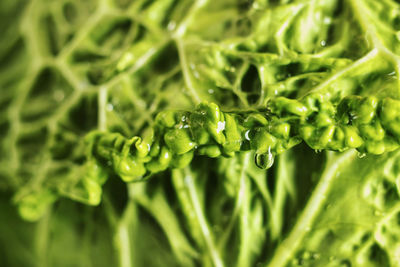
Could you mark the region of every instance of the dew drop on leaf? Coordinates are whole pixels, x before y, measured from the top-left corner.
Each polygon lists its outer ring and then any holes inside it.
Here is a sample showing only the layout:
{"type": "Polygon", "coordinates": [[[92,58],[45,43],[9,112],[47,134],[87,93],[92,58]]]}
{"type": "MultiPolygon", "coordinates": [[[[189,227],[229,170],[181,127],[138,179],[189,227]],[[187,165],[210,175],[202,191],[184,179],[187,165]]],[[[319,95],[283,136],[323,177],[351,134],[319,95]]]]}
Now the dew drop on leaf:
{"type": "Polygon", "coordinates": [[[255,159],[255,163],[257,166],[258,167],[262,169],[267,169],[271,168],[274,162],[274,155],[269,151],[268,153],[262,154],[256,154],[255,159]]]}
{"type": "Polygon", "coordinates": [[[170,21],[167,26],[167,28],[169,31],[173,31],[176,27],[176,22],[174,21],[170,21]]]}

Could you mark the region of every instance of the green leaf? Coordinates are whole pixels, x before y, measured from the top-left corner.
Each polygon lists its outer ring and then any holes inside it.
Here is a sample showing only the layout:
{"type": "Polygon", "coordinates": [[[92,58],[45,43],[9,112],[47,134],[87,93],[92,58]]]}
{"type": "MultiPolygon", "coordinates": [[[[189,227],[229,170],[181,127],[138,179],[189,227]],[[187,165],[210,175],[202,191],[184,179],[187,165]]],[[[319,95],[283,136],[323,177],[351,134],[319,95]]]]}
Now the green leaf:
{"type": "Polygon", "coordinates": [[[206,267],[369,266],[400,266],[399,227],[400,63],[400,4],[394,0],[221,0],[217,1],[203,0],[84,0],[1,0],[0,8],[0,89],[0,225],[0,260],[4,266],[202,266],[206,267]]]}

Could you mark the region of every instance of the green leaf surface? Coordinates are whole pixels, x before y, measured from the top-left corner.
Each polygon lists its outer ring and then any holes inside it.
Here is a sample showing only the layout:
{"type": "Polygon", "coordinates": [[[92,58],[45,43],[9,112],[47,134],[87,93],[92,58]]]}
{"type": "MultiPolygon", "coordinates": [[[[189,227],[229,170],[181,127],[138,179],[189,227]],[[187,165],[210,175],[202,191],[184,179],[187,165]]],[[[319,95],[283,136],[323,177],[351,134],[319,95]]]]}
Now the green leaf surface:
{"type": "Polygon", "coordinates": [[[0,213],[0,263],[5,266],[100,266],[143,267],[172,266],[236,267],[341,266],[400,267],[400,182],[399,178],[400,106],[400,3],[394,0],[179,0],[58,0],[1,0],[0,5],[0,213]]]}

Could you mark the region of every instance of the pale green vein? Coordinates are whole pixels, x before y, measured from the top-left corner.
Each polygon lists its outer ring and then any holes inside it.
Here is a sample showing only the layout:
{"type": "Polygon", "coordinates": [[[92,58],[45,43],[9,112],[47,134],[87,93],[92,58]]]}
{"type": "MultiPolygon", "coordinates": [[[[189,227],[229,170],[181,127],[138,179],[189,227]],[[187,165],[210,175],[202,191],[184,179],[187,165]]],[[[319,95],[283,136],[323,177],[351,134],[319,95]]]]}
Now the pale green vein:
{"type": "Polygon", "coordinates": [[[367,64],[377,56],[379,51],[376,49],[372,49],[370,52],[363,57],[354,62],[341,70],[332,75],[310,91],[311,92],[315,92],[320,91],[326,88],[338,80],[342,77],[348,74],[352,71],[356,69],[365,64],[367,64]]]}
{"type": "Polygon", "coordinates": [[[186,86],[195,103],[196,104],[200,103],[201,100],[195,88],[189,69],[187,62],[186,54],[185,53],[183,41],[179,39],[176,39],[176,42],[178,50],[180,63],[182,67],[182,70],[186,86]]]}
{"type": "Polygon", "coordinates": [[[207,222],[201,206],[199,198],[196,191],[197,190],[194,183],[193,178],[189,170],[186,167],[185,172],[185,177],[184,179],[186,187],[189,193],[190,200],[191,202],[197,219],[208,251],[215,267],[223,267],[224,265],[221,257],[214,242],[211,230],[207,222]]]}
{"type": "Polygon", "coordinates": [[[98,117],[98,127],[100,131],[105,131],[106,129],[106,115],[107,107],[106,109],[107,101],[107,88],[105,87],[101,87],[99,91],[98,98],[98,104],[99,108],[98,117]]]}
{"type": "Polygon", "coordinates": [[[368,13],[368,7],[366,7],[365,0],[348,0],[350,6],[355,15],[355,17],[358,21],[361,27],[366,35],[370,40],[375,48],[379,50],[379,51],[388,61],[393,63],[397,74],[398,86],[400,91],[400,56],[396,54],[387,47],[385,45],[382,41],[380,37],[379,33],[375,25],[376,23],[370,20],[368,13]]]}
{"type": "Polygon", "coordinates": [[[325,202],[327,193],[328,193],[338,170],[344,166],[341,165],[348,163],[351,158],[355,156],[355,151],[349,151],[344,153],[338,157],[334,157],[332,152],[329,153],[329,157],[331,162],[330,167],[324,171],[318,184],[314,190],[306,206],[300,215],[293,229],[289,235],[279,246],[270,262],[265,266],[272,267],[282,267],[286,266],[287,262],[294,257],[294,254],[301,243],[305,235],[310,231],[315,220],[318,214],[325,202]]]}
{"type": "Polygon", "coordinates": [[[229,238],[232,233],[233,228],[238,218],[243,205],[246,184],[245,183],[246,177],[247,179],[246,171],[249,165],[251,154],[250,152],[247,152],[244,157],[240,172],[240,177],[238,177],[239,183],[233,211],[228,225],[224,231],[224,233],[219,242],[219,246],[218,246],[221,250],[226,245],[229,238]]]}

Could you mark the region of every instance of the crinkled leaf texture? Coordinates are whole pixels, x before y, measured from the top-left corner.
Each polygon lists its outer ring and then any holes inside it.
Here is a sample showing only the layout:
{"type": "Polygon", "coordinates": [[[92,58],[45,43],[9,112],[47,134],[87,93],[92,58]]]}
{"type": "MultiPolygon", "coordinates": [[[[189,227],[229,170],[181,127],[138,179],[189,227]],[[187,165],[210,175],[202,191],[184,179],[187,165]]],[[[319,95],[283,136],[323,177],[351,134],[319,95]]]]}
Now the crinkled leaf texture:
{"type": "Polygon", "coordinates": [[[159,266],[272,267],[295,266],[400,266],[400,153],[396,151],[377,156],[358,154],[352,150],[345,152],[313,151],[303,143],[276,157],[273,167],[265,171],[256,167],[253,152],[239,153],[229,158],[195,156],[188,168],[164,170],[142,183],[124,183],[112,172],[103,173],[87,162],[84,138],[90,131],[117,132],[127,137],[144,136],[154,125],[155,116],[163,110],[191,110],[201,101],[216,102],[223,110],[248,111],[265,107],[270,99],[279,96],[298,99],[311,92],[323,93],[336,103],[348,95],[400,98],[400,4],[394,0],[195,0],[58,0],[1,0],[0,5],[0,200],[0,261],[2,266],[159,266]]]}

